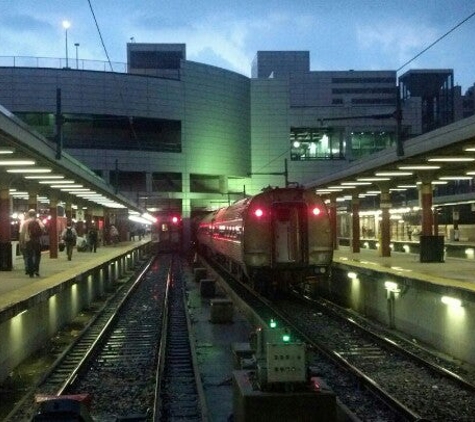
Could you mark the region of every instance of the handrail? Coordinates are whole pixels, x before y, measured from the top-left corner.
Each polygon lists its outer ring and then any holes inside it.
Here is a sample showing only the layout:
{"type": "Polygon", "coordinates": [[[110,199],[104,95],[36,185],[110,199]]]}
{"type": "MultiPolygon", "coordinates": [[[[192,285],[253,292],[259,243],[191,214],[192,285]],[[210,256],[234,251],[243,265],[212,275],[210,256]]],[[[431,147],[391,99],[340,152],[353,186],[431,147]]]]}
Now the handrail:
{"type": "Polygon", "coordinates": [[[67,67],[65,58],[44,57],[24,56],[0,56],[0,67],[20,67],[43,68],[68,69],[75,70],[87,70],[108,72],[127,73],[127,63],[121,62],[112,62],[97,60],[81,59],[69,58],[68,62],[69,66],[67,67]]]}

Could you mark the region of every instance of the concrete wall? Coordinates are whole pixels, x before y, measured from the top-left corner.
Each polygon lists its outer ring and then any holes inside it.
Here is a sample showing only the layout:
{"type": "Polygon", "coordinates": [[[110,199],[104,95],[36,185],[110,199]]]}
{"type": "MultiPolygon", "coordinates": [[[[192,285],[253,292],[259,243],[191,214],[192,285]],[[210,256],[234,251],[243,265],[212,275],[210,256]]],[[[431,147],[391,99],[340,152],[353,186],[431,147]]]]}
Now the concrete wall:
{"type": "MultiPolygon", "coordinates": [[[[135,249],[97,267],[93,268],[82,274],[76,275],[69,279],[65,278],[64,282],[50,289],[45,290],[35,297],[27,298],[25,303],[16,304],[17,312],[13,309],[5,311],[5,315],[15,315],[10,317],[1,317],[0,328],[0,382],[4,381],[17,365],[44,345],[55,333],[74,319],[83,309],[87,308],[108,289],[132,266],[133,262],[137,262],[143,254],[139,249],[135,249]]],[[[147,244],[138,248],[148,248],[147,244]]]]}
{"type": "Polygon", "coordinates": [[[342,264],[335,263],[332,275],[332,280],[325,285],[320,292],[323,296],[331,298],[337,302],[407,335],[421,343],[427,344],[451,356],[475,365],[475,344],[472,339],[475,331],[475,295],[469,292],[417,281],[409,278],[382,273],[368,269],[362,269],[342,264]],[[450,307],[441,302],[442,296],[450,296],[462,299],[463,306],[459,308],[450,307]],[[389,293],[384,284],[387,280],[397,283],[400,289],[400,293],[389,293]],[[354,273],[358,276],[354,278],[348,277],[349,271],[354,273]]]}

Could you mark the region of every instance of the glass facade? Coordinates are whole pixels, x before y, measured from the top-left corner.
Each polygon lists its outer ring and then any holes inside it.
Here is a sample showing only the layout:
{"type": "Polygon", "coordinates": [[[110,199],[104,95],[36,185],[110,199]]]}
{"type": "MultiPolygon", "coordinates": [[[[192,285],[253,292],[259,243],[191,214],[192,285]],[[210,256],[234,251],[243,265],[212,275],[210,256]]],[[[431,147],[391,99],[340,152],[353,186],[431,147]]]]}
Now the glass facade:
{"type": "Polygon", "coordinates": [[[385,149],[395,143],[395,133],[387,131],[363,131],[359,132],[351,132],[351,150],[352,158],[357,159],[385,149]]]}
{"type": "MultiPolygon", "coordinates": [[[[138,117],[84,114],[64,114],[63,135],[63,146],[67,148],[84,149],[106,149],[131,150],[181,153],[181,121],[138,117]]],[[[14,113],[21,119],[48,139],[54,141],[56,129],[54,113],[14,113]]]]}
{"type": "Polygon", "coordinates": [[[179,51],[130,51],[130,68],[151,69],[180,69],[180,60],[184,59],[184,54],[179,51]]]}
{"type": "Polygon", "coordinates": [[[345,146],[343,141],[342,130],[337,128],[291,128],[290,135],[290,141],[291,161],[323,160],[339,160],[345,158],[345,146]]]}

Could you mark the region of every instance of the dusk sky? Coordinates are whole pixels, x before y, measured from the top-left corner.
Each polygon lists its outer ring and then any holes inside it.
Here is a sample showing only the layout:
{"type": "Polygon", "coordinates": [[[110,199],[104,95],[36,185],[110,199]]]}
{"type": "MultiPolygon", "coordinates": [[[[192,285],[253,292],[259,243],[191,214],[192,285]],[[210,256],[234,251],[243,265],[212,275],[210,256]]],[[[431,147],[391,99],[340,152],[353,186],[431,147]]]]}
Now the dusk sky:
{"type": "MultiPolygon", "coordinates": [[[[91,4],[111,62],[126,62],[126,43],[133,39],[138,43],[186,43],[187,59],[213,65],[249,76],[252,60],[258,50],[310,50],[311,70],[396,70],[466,18],[475,12],[475,2],[471,0],[255,0],[192,0],[170,0],[164,1],[134,0],[1,0],[2,12],[0,16],[0,64],[4,64],[4,56],[65,57],[65,32],[61,22],[67,19],[72,23],[68,31],[69,59],[75,59],[76,51],[73,43],[79,43],[78,54],[80,59],[107,60],[90,6],[91,4]]],[[[475,15],[400,71],[398,76],[410,69],[435,68],[454,69],[455,83],[462,86],[463,92],[475,83],[475,15]]]]}

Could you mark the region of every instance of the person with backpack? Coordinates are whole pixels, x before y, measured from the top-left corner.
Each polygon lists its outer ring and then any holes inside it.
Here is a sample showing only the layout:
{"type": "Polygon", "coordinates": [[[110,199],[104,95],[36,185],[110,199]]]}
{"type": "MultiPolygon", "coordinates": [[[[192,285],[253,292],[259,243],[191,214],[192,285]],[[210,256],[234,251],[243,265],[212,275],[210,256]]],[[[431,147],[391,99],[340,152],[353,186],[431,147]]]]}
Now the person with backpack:
{"type": "Polygon", "coordinates": [[[26,266],[25,271],[32,279],[35,274],[38,278],[40,276],[39,271],[41,256],[41,246],[42,248],[41,238],[45,231],[45,225],[37,218],[37,214],[34,209],[30,209],[27,214],[28,218],[24,220],[20,230],[20,234],[19,238],[20,242],[20,248],[24,251],[26,259],[25,262],[26,266]]]}
{"type": "Polygon", "coordinates": [[[61,235],[61,238],[64,242],[65,243],[68,260],[72,260],[72,255],[73,249],[76,244],[77,238],[77,232],[72,226],[70,221],[67,221],[67,226],[63,231],[61,235]]]}

